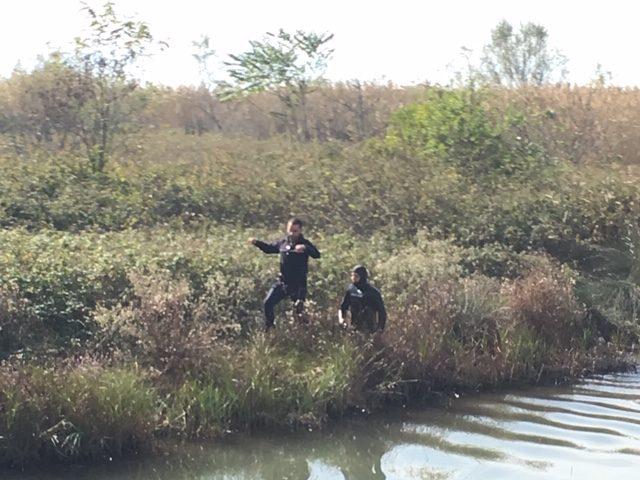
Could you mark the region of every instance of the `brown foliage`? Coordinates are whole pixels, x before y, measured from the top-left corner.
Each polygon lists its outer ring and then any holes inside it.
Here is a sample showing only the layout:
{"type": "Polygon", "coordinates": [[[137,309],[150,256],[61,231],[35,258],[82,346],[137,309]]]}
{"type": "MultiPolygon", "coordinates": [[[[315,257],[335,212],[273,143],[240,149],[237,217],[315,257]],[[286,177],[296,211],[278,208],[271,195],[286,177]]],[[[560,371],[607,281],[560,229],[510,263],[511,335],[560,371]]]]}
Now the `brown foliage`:
{"type": "Polygon", "coordinates": [[[620,160],[628,164],[638,163],[638,152],[640,148],[640,89],[636,88],[627,89],[618,87],[557,85],[550,86],[497,90],[494,99],[496,108],[503,111],[510,105],[521,111],[526,112],[526,123],[529,136],[544,146],[549,155],[555,158],[572,161],[576,163],[601,162],[608,163],[612,160],[620,160]]]}
{"type": "Polygon", "coordinates": [[[533,267],[521,278],[504,285],[504,292],[508,299],[508,306],[512,320],[523,324],[530,328],[550,345],[569,345],[579,331],[580,322],[584,317],[584,313],[574,296],[573,281],[565,271],[546,257],[541,257],[541,262],[533,267]]]}
{"type": "MultiPolygon", "coordinates": [[[[600,85],[584,86],[548,85],[536,87],[531,86],[514,89],[492,89],[490,102],[500,113],[512,108],[525,115],[524,130],[517,133],[537,142],[551,157],[579,162],[622,160],[626,163],[637,163],[640,139],[640,90],[600,85]]],[[[201,86],[172,88],[149,85],[129,101],[127,123],[154,129],[167,127],[198,135],[208,132],[219,132],[229,136],[248,136],[261,139],[282,135],[295,137],[294,127],[276,96],[264,92],[227,102],[220,101],[215,92],[201,86]]],[[[16,70],[9,79],[0,81],[0,132],[8,135],[10,147],[21,151],[29,142],[41,144],[50,149],[63,148],[72,141],[71,134],[78,129],[78,105],[82,104],[84,94],[74,73],[53,61],[42,65],[31,74],[16,70]]],[[[392,113],[402,106],[419,101],[432,86],[403,87],[392,84],[381,84],[356,81],[319,86],[310,94],[305,106],[311,140],[358,141],[378,135],[385,131],[392,113]]]]}
{"type": "Polygon", "coordinates": [[[109,310],[99,310],[96,317],[103,326],[104,332],[99,344],[103,349],[116,336],[125,344],[130,346],[130,351],[141,362],[171,376],[194,370],[206,363],[217,336],[215,326],[198,314],[199,306],[191,300],[191,293],[186,280],[172,280],[166,276],[156,274],[146,275],[136,273],[129,275],[135,290],[135,299],[128,305],[109,310]]]}
{"type": "Polygon", "coordinates": [[[400,315],[394,316],[385,333],[394,358],[398,363],[403,378],[418,379],[436,378],[442,376],[442,371],[447,370],[450,360],[449,351],[447,342],[451,335],[455,313],[454,294],[455,283],[449,282],[423,290],[422,306],[409,308],[400,315]]]}

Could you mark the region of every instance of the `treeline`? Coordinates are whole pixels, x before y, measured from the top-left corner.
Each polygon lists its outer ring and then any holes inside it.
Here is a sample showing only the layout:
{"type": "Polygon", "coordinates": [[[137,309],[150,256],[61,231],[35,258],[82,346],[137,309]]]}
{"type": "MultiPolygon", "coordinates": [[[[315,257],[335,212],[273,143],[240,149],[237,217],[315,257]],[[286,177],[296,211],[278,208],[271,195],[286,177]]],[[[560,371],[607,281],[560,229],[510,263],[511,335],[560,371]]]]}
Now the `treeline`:
{"type": "MultiPolygon", "coordinates": [[[[228,54],[215,70],[209,65],[217,55],[208,36],[194,43],[194,58],[200,68],[201,85],[173,88],[141,83],[134,73],[139,59],[168,46],[153,37],[146,22],[117,16],[112,3],[106,2],[100,11],[84,6],[89,30],[75,41],[74,51],[52,53],[30,72],[16,70],[9,78],[0,80],[0,145],[6,153],[30,155],[32,146],[48,151],[82,153],[93,169],[102,172],[111,155],[131,143],[130,134],[170,128],[193,136],[212,132],[226,136],[264,139],[279,136],[303,142],[358,142],[383,135],[390,123],[392,112],[403,106],[424,100],[443,87],[426,84],[408,87],[355,80],[343,83],[330,83],[323,77],[333,54],[332,34],[281,30],[264,34],[263,38],[250,41],[247,51],[228,54]]],[[[606,86],[606,76],[599,69],[591,85],[581,87],[564,84],[561,68],[567,59],[547,45],[548,33],[543,26],[528,22],[517,29],[504,20],[493,29],[491,39],[483,48],[483,56],[478,65],[470,65],[445,90],[483,90],[497,116],[515,112],[522,117],[522,135],[543,146],[547,156],[574,162],[619,160],[634,164],[637,158],[640,90],[606,86]]]]}
{"type": "MultiPolygon", "coordinates": [[[[213,132],[231,136],[245,136],[262,139],[277,136],[297,137],[295,128],[279,100],[269,93],[257,93],[241,99],[222,101],[215,92],[203,86],[174,88],[150,85],[136,90],[121,108],[122,124],[119,128],[119,133],[166,127],[178,129],[188,134],[200,135],[204,133],[213,132]]],[[[18,150],[29,145],[38,144],[53,150],[79,144],[73,133],[79,129],[81,110],[76,103],[82,98],[81,85],[72,72],[59,65],[48,64],[30,73],[16,72],[8,79],[0,82],[0,132],[5,136],[4,145],[18,150]]],[[[309,140],[322,140],[359,141],[382,133],[387,125],[390,114],[400,106],[419,99],[425,92],[423,87],[402,88],[391,84],[383,85],[355,81],[351,83],[318,86],[310,95],[306,106],[309,140]]]]}
{"type": "MultiPolygon", "coordinates": [[[[324,76],[334,51],[331,45],[333,34],[297,30],[268,32],[260,39],[250,40],[247,50],[218,57],[208,36],[194,43],[194,58],[200,69],[200,86],[172,88],[141,83],[134,73],[139,59],[169,46],[153,37],[145,21],[120,17],[108,1],[97,11],[84,4],[88,31],[76,38],[74,50],[53,52],[31,71],[16,70],[8,79],[0,80],[0,139],[7,152],[29,155],[32,145],[50,151],[82,152],[93,169],[101,172],[118,146],[127,145],[131,133],[169,128],[195,135],[208,133],[264,139],[279,135],[306,143],[336,141],[357,142],[384,134],[393,112],[401,107],[427,98],[437,88],[426,84],[409,87],[358,81],[331,84],[324,76]],[[219,58],[220,65],[212,70],[211,59],[219,58]]],[[[477,65],[469,64],[449,89],[482,89],[492,91],[490,98],[499,115],[513,110],[522,116],[525,136],[544,146],[546,155],[574,162],[622,160],[633,164],[637,158],[639,90],[606,87],[606,76],[599,69],[591,86],[573,87],[562,83],[565,57],[548,45],[548,33],[541,24],[523,23],[518,30],[504,20],[496,25],[477,65]]]]}
{"type": "MultiPolygon", "coordinates": [[[[523,116],[526,134],[544,144],[547,154],[573,163],[621,161],[627,164],[637,164],[640,144],[640,90],[601,86],[584,87],[559,85],[511,89],[494,88],[486,90],[493,109],[499,112],[516,111],[523,116]]],[[[120,118],[113,148],[118,151],[132,141],[132,136],[170,128],[192,136],[213,133],[225,136],[264,139],[274,137],[297,138],[295,126],[291,124],[279,100],[269,93],[257,93],[241,99],[223,101],[212,91],[203,86],[171,88],[150,85],[137,90],[120,109],[120,118]]],[[[74,132],[82,129],[81,113],[75,103],[82,95],[74,75],[62,67],[49,64],[31,73],[15,72],[10,78],[0,82],[0,146],[6,155],[30,154],[35,147],[51,153],[74,151],[83,152],[84,144],[74,132]]],[[[401,107],[427,98],[430,92],[442,89],[434,86],[401,87],[396,85],[354,82],[322,85],[310,93],[306,106],[309,140],[321,142],[340,141],[352,143],[383,135],[394,111],[401,107]]]]}

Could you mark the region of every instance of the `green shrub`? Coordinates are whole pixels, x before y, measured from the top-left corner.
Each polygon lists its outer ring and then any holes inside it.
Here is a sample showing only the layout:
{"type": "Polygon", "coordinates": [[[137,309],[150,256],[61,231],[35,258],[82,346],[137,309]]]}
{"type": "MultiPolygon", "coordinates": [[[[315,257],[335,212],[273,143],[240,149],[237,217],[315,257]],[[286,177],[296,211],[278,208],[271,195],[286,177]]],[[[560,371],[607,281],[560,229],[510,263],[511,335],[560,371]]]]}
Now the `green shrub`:
{"type": "Polygon", "coordinates": [[[404,246],[392,255],[388,255],[376,265],[375,270],[377,277],[390,304],[401,310],[423,307],[424,293],[440,284],[457,280],[463,273],[460,265],[461,255],[461,250],[450,242],[435,240],[431,242],[425,233],[419,235],[415,246],[404,246]]]}
{"type": "Polygon", "coordinates": [[[433,90],[429,91],[424,102],[402,108],[393,115],[386,141],[393,148],[406,149],[410,155],[417,155],[423,158],[434,158],[455,166],[462,174],[474,177],[480,175],[510,175],[528,171],[534,166],[540,168],[543,164],[544,158],[540,148],[518,135],[523,121],[523,116],[513,111],[491,112],[485,100],[486,93],[467,89],[458,90],[433,90]]]}
{"type": "Polygon", "coordinates": [[[41,323],[30,307],[29,302],[20,296],[18,289],[10,284],[4,285],[0,285],[0,360],[19,350],[30,347],[38,343],[38,337],[42,343],[43,330],[41,323]]]}

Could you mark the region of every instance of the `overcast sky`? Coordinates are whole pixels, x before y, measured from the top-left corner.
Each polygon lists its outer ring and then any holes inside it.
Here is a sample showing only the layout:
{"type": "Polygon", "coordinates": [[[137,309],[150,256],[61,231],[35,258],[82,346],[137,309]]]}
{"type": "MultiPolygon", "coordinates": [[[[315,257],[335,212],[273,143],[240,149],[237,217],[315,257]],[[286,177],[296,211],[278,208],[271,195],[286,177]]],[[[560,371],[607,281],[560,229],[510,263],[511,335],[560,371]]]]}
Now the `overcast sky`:
{"type": "MultiPolygon", "coordinates": [[[[634,1],[514,0],[443,0],[439,1],[379,0],[360,1],[350,0],[273,0],[179,1],[115,0],[116,12],[147,21],[155,38],[168,41],[170,48],[148,61],[144,68],[144,78],[155,83],[175,86],[199,83],[197,66],[191,55],[193,51],[192,42],[203,35],[209,35],[220,58],[246,50],[250,39],[259,39],[267,31],[300,29],[335,33],[332,45],[336,50],[326,75],[333,80],[390,80],[402,84],[419,82],[446,83],[461,66],[461,47],[468,47],[477,52],[489,41],[490,31],[500,20],[505,19],[515,25],[529,21],[543,24],[549,32],[551,46],[561,51],[568,58],[569,82],[585,84],[594,78],[597,64],[612,73],[612,83],[620,85],[640,85],[640,69],[637,64],[640,33],[634,1]]],[[[88,24],[78,0],[5,0],[0,17],[0,76],[8,76],[17,64],[30,69],[38,55],[68,45],[88,24]]],[[[104,2],[88,1],[95,6],[104,2]]]]}

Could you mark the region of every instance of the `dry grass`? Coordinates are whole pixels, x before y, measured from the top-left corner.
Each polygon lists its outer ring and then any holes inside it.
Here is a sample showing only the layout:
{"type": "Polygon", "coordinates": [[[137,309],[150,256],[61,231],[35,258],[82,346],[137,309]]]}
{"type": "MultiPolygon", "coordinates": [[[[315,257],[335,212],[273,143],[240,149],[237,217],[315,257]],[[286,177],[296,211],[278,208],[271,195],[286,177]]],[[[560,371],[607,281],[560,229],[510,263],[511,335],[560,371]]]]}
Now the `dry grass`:
{"type": "Polygon", "coordinates": [[[539,265],[532,267],[523,278],[518,279],[504,286],[504,292],[508,299],[508,307],[513,321],[518,322],[530,328],[542,339],[551,345],[562,345],[569,346],[583,326],[580,322],[585,318],[585,312],[576,300],[574,293],[574,281],[562,268],[543,257],[539,265]]]}
{"type": "Polygon", "coordinates": [[[566,85],[523,88],[515,90],[498,91],[494,98],[495,105],[500,111],[511,105],[527,113],[526,121],[531,137],[542,143],[551,156],[563,160],[569,160],[576,163],[609,163],[613,161],[621,161],[626,164],[640,164],[640,89],[634,88],[630,89],[615,87],[582,87],[566,85]]]}
{"type": "MultiPolygon", "coordinates": [[[[551,156],[576,163],[622,161],[628,164],[640,163],[640,89],[599,86],[554,85],[495,91],[491,102],[500,112],[512,106],[526,113],[527,134],[544,146],[551,156]]],[[[359,140],[384,133],[391,114],[400,107],[422,99],[430,87],[424,86],[407,88],[391,85],[363,84],[359,85],[337,84],[319,89],[310,96],[308,110],[313,138],[323,141],[332,139],[345,140],[359,140]]],[[[268,112],[280,110],[276,99],[267,95],[257,95],[233,105],[221,104],[207,95],[183,88],[175,91],[165,90],[161,100],[151,103],[144,119],[150,123],[186,129],[188,125],[201,125],[204,131],[218,131],[217,127],[205,118],[203,105],[213,105],[218,114],[223,133],[263,138],[283,134],[286,130],[268,112]]]]}

